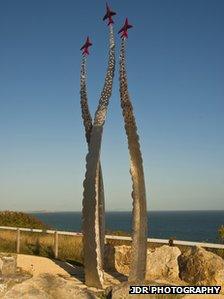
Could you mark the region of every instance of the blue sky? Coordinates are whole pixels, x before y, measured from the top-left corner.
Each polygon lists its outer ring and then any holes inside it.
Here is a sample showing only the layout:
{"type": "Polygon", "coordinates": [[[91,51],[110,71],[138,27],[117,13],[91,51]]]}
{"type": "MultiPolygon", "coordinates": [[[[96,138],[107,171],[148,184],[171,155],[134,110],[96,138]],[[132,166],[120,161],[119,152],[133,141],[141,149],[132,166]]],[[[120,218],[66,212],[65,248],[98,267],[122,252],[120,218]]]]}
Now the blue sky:
{"type": "MultiPolygon", "coordinates": [[[[95,111],[103,84],[107,61],[108,29],[102,18],[105,12],[105,2],[100,0],[91,1],[53,0],[0,0],[0,142],[1,146],[0,163],[0,189],[1,209],[20,210],[80,210],[82,201],[82,183],[85,171],[85,158],[87,151],[80,113],[79,82],[80,63],[81,55],[79,49],[86,36],[90,35],[93,45],[88,61],[88,89],[91,112],[95,111]]],[[[149,0],[145,1],[111,0],[110,4],[117,13],[115,20],[115,32],[119,30],[126,16],[135,27],[130,31],[127,48],[127,59],[129,90],[135,111],[143,155],[147,193],[148,209],[159,210],[224,209],[224,140],[223,133],[224,125],[223,110],[224,86],[223,82],[224,62],[223,14],[224,4],[223,0],[149,0]]],[[[101,153],[106,195],[106,209],[111,210],[131,210],[131,185],[129,171],[129,159],[119,99],[118,68],[117,64],[113,93],[105,126],[101,153]]],[[[118,59],[120,42],[117,34],[116,39],[116,50],[118,59]]]]}

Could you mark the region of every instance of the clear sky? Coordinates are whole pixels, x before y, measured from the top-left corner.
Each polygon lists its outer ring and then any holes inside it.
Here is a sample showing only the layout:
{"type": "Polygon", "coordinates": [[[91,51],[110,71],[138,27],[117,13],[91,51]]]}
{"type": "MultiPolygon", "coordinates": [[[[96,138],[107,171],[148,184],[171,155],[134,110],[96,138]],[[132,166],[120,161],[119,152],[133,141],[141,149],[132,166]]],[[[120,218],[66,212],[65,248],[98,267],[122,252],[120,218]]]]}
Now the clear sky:
{"type": "MultiPolygon", "coordinates": [[[[107,63],[108,29],[102,18],[105,12],[105,1],[99,0],[59,0],[0,0],[0,191],[1,209],[20,210],[81,210],[83,188],[82,183],[85,171],[85,157],[87,152],[80,112],[79,85],[79,74],[81,54],[79,50],[86,36],[90,35],[93,45],[88,61],[88,82],[90,107],[93,114],[97,105],[102,87],[107,63]]],[[[127,48],[127,62],[130,93],[135,111],[143,156],[147,191],[148,210],[224,209],[224,121],[223,114],[224,82],[224,34],[224,0],[146,0],[142,1],[118,0],[111,0],[110,5],[117,13],[115,20],[115,32],[119,30],[126,16],[135,27],[130,31],[127,48]]],[[[107,210],[131,210],[131,185],[129,171],[129,158],[119,99],[119,89],[117,67],[112,96],[104,131],[102,150],[102,163],[104,178],[107,210]]],[[[118,59],[120,40],[116,34],[116,48],[118,59]]]]}

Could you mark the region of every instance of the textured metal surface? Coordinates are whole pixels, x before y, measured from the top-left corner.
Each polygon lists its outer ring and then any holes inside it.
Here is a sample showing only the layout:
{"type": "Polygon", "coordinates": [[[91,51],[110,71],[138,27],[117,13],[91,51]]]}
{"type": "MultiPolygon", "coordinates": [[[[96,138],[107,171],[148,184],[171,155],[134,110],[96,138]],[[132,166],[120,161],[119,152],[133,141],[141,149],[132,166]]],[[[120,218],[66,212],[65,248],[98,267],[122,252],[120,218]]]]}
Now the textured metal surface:
{"type": "MultiPolygon", "coordinates": [[[[89,147],[90,139],[92,128],[92,119],[88,104],[87,85],[87,56],[83,55],[82,60],[81,66],[80,83],[80,96],[81,100],[80,100],[82,116],[84,126],[85,130],[85,134],[88,147],[89,147]]],[[[104,192],[103,179],[101,165],[99,162],[99,173],[97,173],[96,180],[96,185],[98,197],[97,200],[97,206],[99,210],[98,213],[98,219],[96,219],[96,226],[99,225],[100,239],[101,252],[104,252],[105,234],[105,203],[104,192]]]]}
{"type": "Polygon", "coordinates": [[[103,88],[95,116],[90,138],[89,149],[86,159],[86,172],[85,179],[83,184],[84,188],[83,197],[83,211],[84,251],[85,281],[86,285],[99,288],[103,287],[103,278],[102,257],[103,253],[101,251],[99,225],[96,225],[97,221],[99,218],[99,210],[97,207],[97,201],[99,190],[97,186],[99,170],[99,162],[103,128],[109,103],[109,99],[111,95],[115,66],[115,48],[113,30],[112,24],[110,25],[109,42],[110,47],[109,52],[109,58],[107,71],[103,88]]]}
{"type": "Polygon", "coordinates": [[[137,128],[130,98],[128,92],[128,87],[126,70],[125,65],[125,38],[123,38],[121,43],[120,62],[120,95],[122,111],[124,119],[130,157],[131,166],[130,168],[130,172],[132,180],[132,189],[133,187],[132,195],[133,201],[132,224],[132,260],[130,268],[129,281],[142,280],[145,278],[146,266],[147,242],[147,220],[146,197],[144,177],[143,164],[139,141],[139,137],[137,133],[137,128]]]}
{"type": "Polygon", "coordinates": [[[92,118],[89,109],[88,103],[87,86],[87,68],[86,64],[87,60],[87,57],[83,55],[82,60],[81,66],[80,81],[80,100],[82,116],[84,126],[85,130],[86,140],[88,145],[89,145],[91,132],[92,128],[92,118]]]}

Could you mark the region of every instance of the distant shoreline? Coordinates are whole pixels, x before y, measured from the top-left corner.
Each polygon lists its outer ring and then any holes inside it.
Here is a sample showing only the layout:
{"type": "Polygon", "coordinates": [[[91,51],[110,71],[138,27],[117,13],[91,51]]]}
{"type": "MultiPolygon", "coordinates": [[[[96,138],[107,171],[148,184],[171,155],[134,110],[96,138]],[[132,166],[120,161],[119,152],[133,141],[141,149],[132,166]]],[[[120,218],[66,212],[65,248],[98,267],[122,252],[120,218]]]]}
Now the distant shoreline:
{"type": "MultiPolygon", "coordinates": [[[[149,213],[154,212],[188,212],[224,212],[224,209],[219,210],[215,210],[211,209],[212,210],[150,210],[146,211],[149,213]]],[[[63,210],[55,211],[40,210],[32,211],[26,211],[22,210],[23,212],[30,213],[80,213],[83,211],[61,211],[63,210]]],[[[123,210],[107,210],[106,213],[129,213],[133,211],[129,210],[130,211],[123,210]]]]}

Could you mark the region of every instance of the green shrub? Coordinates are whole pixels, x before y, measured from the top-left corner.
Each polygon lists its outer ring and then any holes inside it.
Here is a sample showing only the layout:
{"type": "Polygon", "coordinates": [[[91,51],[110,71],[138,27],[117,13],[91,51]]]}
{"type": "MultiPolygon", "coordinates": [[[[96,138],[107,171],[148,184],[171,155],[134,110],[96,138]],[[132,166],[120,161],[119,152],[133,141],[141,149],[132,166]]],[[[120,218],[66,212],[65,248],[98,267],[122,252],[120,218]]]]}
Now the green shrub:
{"type": "Polygon", "coordinates": [[[219,238],[221,242],[224,242],[224,225],[222,225],[218,230],[218,232],[219,238]]]}
{"type": "Polygon", "coordinates": [[[0,226],[4,226],[21,227],[29,228],[44,229],[49,229],[50,227],[35,217],[25,213],[19,212],[6,211],[2,211],[1,213],[0,211],[0,226]]]}

